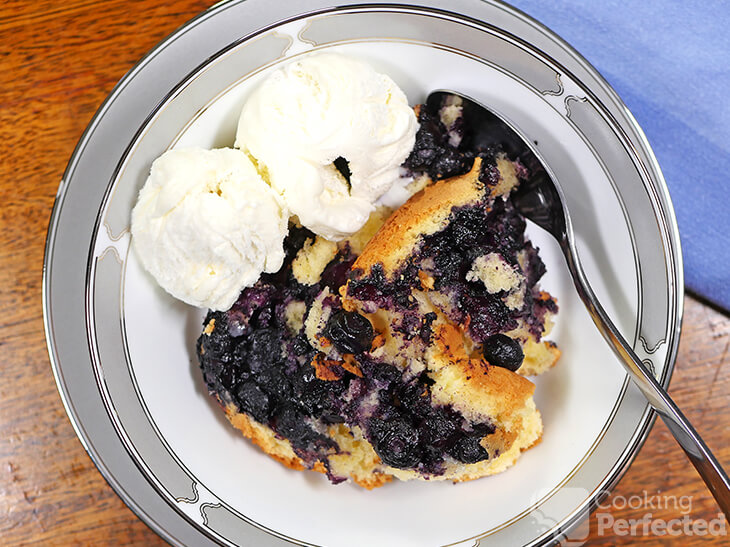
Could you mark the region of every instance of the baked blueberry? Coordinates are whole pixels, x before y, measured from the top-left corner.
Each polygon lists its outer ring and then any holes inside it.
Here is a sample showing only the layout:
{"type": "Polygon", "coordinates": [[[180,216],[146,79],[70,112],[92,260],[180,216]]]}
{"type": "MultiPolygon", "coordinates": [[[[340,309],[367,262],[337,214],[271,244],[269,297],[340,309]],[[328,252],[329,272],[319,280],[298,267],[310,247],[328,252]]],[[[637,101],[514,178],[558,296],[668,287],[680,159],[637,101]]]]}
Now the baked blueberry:
{"type": "Polygon", "coordinates": [[[447,446],[452,442],[452,438],[457,435],[459,429],[456,421],[439,412],[435,412],[425,417],[421,426],[424,433],[424,437],[428,439],[431,445],[438,447],[443,447],[447,446]]]}
{"type": "Polygon", "coordinates": [[[254,373],[258,373],[269,367],[272,363],[280,360],[282,352],[282,334],[279,330],[270,328],[265,328],[258,330],[254,330],[248,339],[247,363],[250,370],[254,373]]]}
{"type": "Polygon", "coordinates": [[[470,464],[485,460],[489,458],[489,453],[480,445],[481,437],[479,436],[465,436],[458,440],[449,450],[449,454],[457,460],[461,462],[470,464]]]}
{"type": "Polygon", "coordinates": [[[264,423],[268,422],[270,408],[269,398],[253,381],[243,382],[238,388],[236,392],[238,404],[242,410],[248,413],[258,421],[264,423]]]}
{"type": "Polygon", "coordinates": [[[372,325],[366,317],[355,312],[351,312],[340,310],[332,314],[325,329],[325,335],[330,339],[337,350],[343,353],[357,354],[369,350],[373,341],[374,333],[372,325]]]}
{"type": "Polygon", "coordinates": [[[484,342],[483,351],[484,356],[490,364],[508,369],[514,371],[519,369],[524,359],[524,353],[519,342],[502,333],[488,337],[484,342]]]}
{"type": "Polygon", "coordinates": [[[372,445],[384,464],[397,468],[407,468],[416,466],[420,459],[419,436],[418,430],[400,416],[396,416],[385,419],[377,418],[372,419],[368,422],[372,445]]]}

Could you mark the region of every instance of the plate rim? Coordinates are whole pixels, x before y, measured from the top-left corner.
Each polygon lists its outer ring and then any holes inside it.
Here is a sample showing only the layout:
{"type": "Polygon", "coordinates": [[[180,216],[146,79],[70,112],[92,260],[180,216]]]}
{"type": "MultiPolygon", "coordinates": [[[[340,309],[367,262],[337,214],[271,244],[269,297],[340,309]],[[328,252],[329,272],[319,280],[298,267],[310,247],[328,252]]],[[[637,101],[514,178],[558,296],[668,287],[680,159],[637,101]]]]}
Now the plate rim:
{"type": "MultiPolygon", "coordinates": [[[[53,337],[52,313],[50,308],[49,279],[57,227],[73,171],[93,132],[116,97],[123,92],[126,85],[146,64],[149,59],[163,50],[179,36],[208,17],[212,17],[230,5],[245,3],[233,0],[218,3],[193,18],[154,47],[120,80],[101,105],[84,131],[70,159],[58,190],[50,218],[44,258],[42,289],[44,325],[48,350],[53,372],[66,412],[83,446],[106,480],[132,510],[155,531],[169,541],[176,538],[170,538],[156,522],[124,492],[123,485],[119,484],[101,460],[83,430],[81,418],[76,412],[65,388],[65,384],[53,337]]],[[[652,183],[652,188],[658,195],[655,205],[655,214],[663,221],[667,237],[667,250],[674,253],[673,260],[666,260],[676,278],[675,297],[671,299],[676,318],[676,327],[670,339],[661,384],[668,383],[674,369],[683,314],[683,276],[681,254],[676,218],[667,187],[655,157],[641,128],[620,99],[599,73],[583,57],[551,30],[517,9],[497,1],[487,1],[515,16],[523,18],[528,24],[539,28],[567,50],[600,82],[605,83],[606,89],[623,108],[632,128],[643,141],[644,149],[653,163],[654,177],[647,175],[647,180],[653,182],[657,177],[658,189],[652,183]]],[[[632,443],[631,452],[624,460],[623,464],[614,466],[615,472],[612,477],[607,477],[606,487],[601,489],[606,495],[623,475],[640,450],[656,418],[655,412],[647,408],[638,424],[643,424],[641,431],[637,428],[638,440],[632,443]]],[[[349,2],[341,4],[338,8],[314,10],[298,13],[293,19],[355,7],[417,7],[431,12],[440,11],[462,18],[470,18],[464,14],[416,4],[371,3],[363,4],[349,2]]],[[[269,28],[280,25],[285,19],[251,33],[228,45],[188,73],[159,103],[163,104],[183,85],[206,65],[211,58],[216,58],[225,51],[269,28]]],[[[585,511],[581,511],[568,525],[575,525],[584,515],[585,511]]],[[[602,500],[593,498],[589,512],[602,500]]],[[[150,118],[158,111],[159,104],[151,112],[150,118]]],[[[135,133],[130,145],[138,138],[135,133]]],[[[128,155],[125,149],[122,160],[128,155]]],[[[537,545],[550,540],[551,536],[537,545]]],[[[602,105],[602,101],[597,99],[597,103],[602,105]]],[[[148,117],[142,126],[147,125],[148,117]]]]}

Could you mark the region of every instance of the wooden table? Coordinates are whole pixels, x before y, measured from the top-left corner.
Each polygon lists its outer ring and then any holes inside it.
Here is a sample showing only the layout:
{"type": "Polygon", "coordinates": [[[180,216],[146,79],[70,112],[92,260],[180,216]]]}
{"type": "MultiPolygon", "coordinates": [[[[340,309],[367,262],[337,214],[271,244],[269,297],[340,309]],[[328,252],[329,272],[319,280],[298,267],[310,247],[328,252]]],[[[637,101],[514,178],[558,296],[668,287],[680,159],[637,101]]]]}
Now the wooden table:
{"type": "MultiPolygon", "coordinates": [[[[105,96],[132,65],[161,39],[210,4],[199,0],[177,0],[173,2],[68,0],[64,2],[6,0],[0,9],[0,122],[0,326],[0,545],[164,545],[163,541],[123,504],[97,471],[78,440],[65,413],[52,376],[44,338],[41,304],[41,278],[44,244],[49,217],[61,175],[79,137],[105,96]]],[[[730,469],[728,398],[730,394],[730,318],[688,296],[679,356],[670,392],[698,428],[719,459],[730,469]]],[[[691,497],[691,519],[715,519],[718,509],[664,425],[658,422],[632,466],[605,505],[614,519],[640,519],[647,512],[666,520],[682,517],[682,508],[621,508],[634,495],[691,497]]],[[[592,545],[632,544],[664,545],[669,539],[650,534],[636,537],[615,535],[621,528],[602,530],[595,514],[589,521],[592,545]]],[[[705,544],[708,539],[696,536],[681,537],[682,545],[705,544]]],[[[716,544],[727,543],[727,537],[715,537],[716,544]]]]}

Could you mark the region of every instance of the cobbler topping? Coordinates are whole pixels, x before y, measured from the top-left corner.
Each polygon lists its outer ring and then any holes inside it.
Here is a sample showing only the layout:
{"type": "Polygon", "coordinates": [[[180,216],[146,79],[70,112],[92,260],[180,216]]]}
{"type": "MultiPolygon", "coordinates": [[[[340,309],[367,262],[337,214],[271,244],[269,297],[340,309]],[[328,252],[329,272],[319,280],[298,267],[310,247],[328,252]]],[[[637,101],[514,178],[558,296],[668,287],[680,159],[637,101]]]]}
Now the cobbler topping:
{"type": "Polygon", "coordinates": [[[519,288],[523,276],[512,266],[505,261],[498,253],[489,253],[485,255],[479,256],[474,260],[470,269],[466,276],[466,281],[481,281],[490,293],[496,293],[500,291],[511,291],[519,288]]]}
{"type": "Polygon", "coordinates": [[[519,319],[526,319],[532,333],[539,340],[543,327],[542,319],[546,311],[557,311],[553,299],[542,301],[535,286],[546,269],[535,249],[524,237],[525,224],[510,201],[497,198],[489,211],[482,205],[454,208],[446,228],[434,234],[424,237],[418,254],[391,279],[387,279],[381,267],[377,264],[367,276],[352,271],[348,294],[370,306],[369,310],[385,309],[414,310],[415,305],[409,294],[423,287],[423,275],[419,276],[418,272],[425,272],[433,284],[433,289],[449,295],[453,305],[443,310],[453,321],[467,326],[469,333],[476,342],[481,343],[490,336],[517,328],[519,319]],[[481,257],[498,257],[502,266],[525,280],[526,296],[519,307],[510,307],[510,289],[522,291],[522,283],[492,291],[494,287],[487,285],[470,273],[481,257]]]}
{"type": "MultiPolygon", "coordinates": [[[[280,271],[263,275],[255,285],[245,289],[229,311],[209,313],[197,345],[200,363],[208,388],[224,406],[230,404],[289,441],[295,453],[310,469],[321,462],[329,471],[329,457],[348,453],[327,434],[337,423],[362,433],[384,465],[432,476],[445,474],[446,465],[456,462],[471,464],[499,456],[499,448],[485,448],[484,439],[496,432],[495,424],[486,416],[467,418],[450,404],[437,403],[432,397],[433,380],[418,361],[433,341],[434,324],[446,320],[462,328],[491,365],[515,371],[522,365],[525,330],[538,341],[544,329],[546,314],[558,311],[555,301],[535,285],[546,270],[535,249],[525,237],[525,223],[500,185],[505,185],[497,162],[507,160],[503,149],[487,135],[474,133],[464,120],[460,109],[451,105],[447,114],[429,111],[421,105],[415,147],[403,166],[414,174],[425,172],[434,180],[462,174],[470,169],[476,157],[483,158],[478,180],[486,188],[483,201],[452,209],[444,228],[421,239],[416,251],[389,277],[378,262],[367,272],[353,267],[357,255],[348,241],[322,244],[309,229],[292,224],[284,243],[285,257],[280,271]],[[385,337],[373,316],[387,312],[390,330],[385,337]],[[399,340],[396,355],[384,351],[385,338],[399,340]],[[358,301],[358,312],[342,303],[345,286],[348,298],[358,301]],[[425,312],[420,299],[427,298],[435,308],[425,312]],[[328,263],[311,271],[310,259],[328,263]]],[[[348,159],[339,156],[334,163],[344,179],[350,178],[348,159]]],[[[526,169],[515,162],[518,177],[526,169]]],[[[344,480],[329,472],[332,482],[344,480]]]]}
{"type": "MultiPolygon", "coordinates": [[[[558,311],[554,300],[542,298],[535,286],[546,270],[536,248],[525,238],[526,221],[516,210],[508,194],[497,193],[493,200],[464,207],[455,207],[444,229],[423,239],[420,250],[390,281],[376,265],[366,276],[354,270],[348,292],[354,298],[370,305],[368,311],[379,308],[408,310],[413,308],[413,301],[404,297],[413,290],[423,287],[425,279],[429,288],[446,293],[451,297],[451,305],[443,311],[454,321],[464,326],[476,343],[482,343],[490,336],[515,329],[521,319],[527,323],[530,332],[539,341],[542,332],[545,313],[558,311]],[[485,283],[483,270],[500,270],[500,277],[491,276],[485,283]]],[[[424,105],[419,108],[419,130],[414,148],[404,166],[414,172],[425,171],[435,180],[465,174],[471,167],[476,156],[483,158],[478,179],[489,188],[499,188],[503,182],[497,165],[501,161],[512,160],[518,177],[526,177],[527,169],[520,162],[525,145],[511,138],[504,142],[505,126],[497,117],[484,124],[470,126],[467,115],[460,105],[446,105],[438,112],[429,111],[424,105]]]]}

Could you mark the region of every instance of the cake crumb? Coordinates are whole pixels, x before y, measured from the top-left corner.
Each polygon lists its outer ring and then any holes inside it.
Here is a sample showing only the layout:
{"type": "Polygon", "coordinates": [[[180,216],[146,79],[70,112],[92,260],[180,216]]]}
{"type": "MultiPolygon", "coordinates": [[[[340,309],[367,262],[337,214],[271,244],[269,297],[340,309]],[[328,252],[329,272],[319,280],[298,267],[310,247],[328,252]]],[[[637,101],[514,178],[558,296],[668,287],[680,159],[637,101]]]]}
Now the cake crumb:
{"type": "Polygon", "coordinates": [[[318,283],[324,270],[327,265],[336,255],[338,251],[337,244],[321,237],[317,237],[312,241],[307,241],[303,247],[297,254],[292,264],[292,272],[296,280],[305,285],[312,285],[318,283]]]}
{"type": "Polygon", "coordinates": [[[212,333],[215,328],[215,320],[214,318],[210,320],[210,321],[206,326],[203,332],[204,334],[209,335],[212,333]]]}
{"type": "Polygon", "coordinates": [[[304,317],[306,313],[306,302],[294,300],[288,304],[285,311],[285,317],[286,323],[291,332],[298,333],[302,328],[304,324],[304,317]]]}
{"type": "Polygon", "coordinates": [[[350,247],[353,253],[357,255],[361,254],[365,246],[376,233],[392,212],[390,208],[382,206],[376,209],[370,216],[367,222],[359,231],[352,235],[346,240],[350,247]]]}
{"type": "Polygon", "coordinates": [[[514,162],[503,156],[496,159],[496,161],[500,176],[499,182],[493,190],[495,196],[507,196],[519,184],[514,162]]]}
{"type": "Polygon", "coordinates": [[[466,276],[466,280],[474,282],[481,281],[490,293],[496,293],[502,291],[508,292],[518,288],[523,280],[523,275],[517,271],[510,265],[497,253],[490,253],[477,257],[474,261],[470,270],[466,276]]]}

